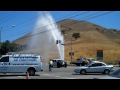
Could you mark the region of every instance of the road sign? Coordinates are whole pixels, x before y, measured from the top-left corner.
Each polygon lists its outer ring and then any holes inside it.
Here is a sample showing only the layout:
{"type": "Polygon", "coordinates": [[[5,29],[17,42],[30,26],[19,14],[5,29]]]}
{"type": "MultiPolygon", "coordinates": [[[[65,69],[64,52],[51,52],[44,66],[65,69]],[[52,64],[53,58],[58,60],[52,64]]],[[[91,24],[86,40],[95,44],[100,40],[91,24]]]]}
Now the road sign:
{"type": "Polygon", "coordinates": [[[61,40],[56,40],[56,44],[57,44],[61,43],[61,40]]]}
{"type": "Polygon", "coordinates": [[[103,50],[97,50],[97,60],[103,60],[103,50]]]}
{"type": "Polygon", "coordinates": [[[74,55],[74,52],[69,52],[69,55],[74,55]]]}

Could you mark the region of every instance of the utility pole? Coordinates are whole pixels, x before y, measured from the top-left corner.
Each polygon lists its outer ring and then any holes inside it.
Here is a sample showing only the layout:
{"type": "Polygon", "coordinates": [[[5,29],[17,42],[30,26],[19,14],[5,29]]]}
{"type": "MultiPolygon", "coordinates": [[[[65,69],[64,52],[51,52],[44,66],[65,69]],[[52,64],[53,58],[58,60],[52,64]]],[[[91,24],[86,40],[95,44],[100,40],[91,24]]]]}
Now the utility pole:
{"type": "Polygon", "coordinates": [[[2,26],[0,29],[0,50],[1,48],[1,36],[2,26]]]}
{"type": "MultiPolygon", "coordinates": [[[[0,50],[1,48],[1,34],[2,26],[0,29],[0,50]]],[[[1,56],[1,49],[0,51],[0,58],[1,56]]]]}
{"type": "Polygon", "coordinates": [[[73,55],[72,48],[72,37],[71,39],[71,55],[70,53],[71,57],[71,63],[72,61],[72,53],[73,55]]]}

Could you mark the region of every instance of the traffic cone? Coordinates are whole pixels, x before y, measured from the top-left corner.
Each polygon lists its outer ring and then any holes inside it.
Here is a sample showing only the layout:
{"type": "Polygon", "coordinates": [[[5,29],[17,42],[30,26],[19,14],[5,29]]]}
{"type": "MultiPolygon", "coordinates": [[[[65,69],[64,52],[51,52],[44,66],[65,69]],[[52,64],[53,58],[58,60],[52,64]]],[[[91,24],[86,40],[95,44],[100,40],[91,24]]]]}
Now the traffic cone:
{"type": "Polygon", "coordinates": [[[29,74],[29,72],[27,72],[26,79],[30,79],[29,74]]]}

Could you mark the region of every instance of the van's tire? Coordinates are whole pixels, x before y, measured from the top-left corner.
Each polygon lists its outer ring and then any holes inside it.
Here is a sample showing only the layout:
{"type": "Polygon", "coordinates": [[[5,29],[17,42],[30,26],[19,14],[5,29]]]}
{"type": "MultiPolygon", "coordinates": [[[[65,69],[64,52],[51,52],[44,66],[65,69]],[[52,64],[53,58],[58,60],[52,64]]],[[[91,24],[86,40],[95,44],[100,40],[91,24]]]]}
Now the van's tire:
{"type": "Polygon", "coordinates": [[[28,69],[29,76],[34,76],[35,74],[35,70],[33,69],[28,69]]]}

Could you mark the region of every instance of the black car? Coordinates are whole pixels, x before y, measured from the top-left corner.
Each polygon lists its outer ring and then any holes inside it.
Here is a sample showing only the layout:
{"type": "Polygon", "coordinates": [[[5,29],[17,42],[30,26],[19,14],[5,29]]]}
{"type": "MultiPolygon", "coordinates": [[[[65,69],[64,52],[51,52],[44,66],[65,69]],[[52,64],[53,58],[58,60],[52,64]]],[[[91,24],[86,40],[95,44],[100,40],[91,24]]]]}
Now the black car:
{"type": "Polygon", "coordinates": [[[67,62],[63,61],[65,60],[57,59],[52,59],[53,62],[52,67],[56,67],[60,68],[61,67],[65,67],[66,69],[67,65],[67,62]]]}
{"type": "Polygon", "coordinates": [[[85,63],[85,59],[83,58],[79,59],[78,59],[74,62],[70,62],[70,64],[75,64],[77,66],[83,66],[87,63],[85,63]]]}

